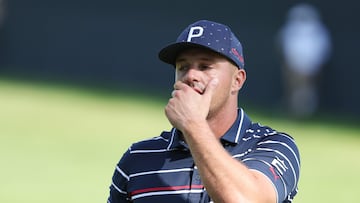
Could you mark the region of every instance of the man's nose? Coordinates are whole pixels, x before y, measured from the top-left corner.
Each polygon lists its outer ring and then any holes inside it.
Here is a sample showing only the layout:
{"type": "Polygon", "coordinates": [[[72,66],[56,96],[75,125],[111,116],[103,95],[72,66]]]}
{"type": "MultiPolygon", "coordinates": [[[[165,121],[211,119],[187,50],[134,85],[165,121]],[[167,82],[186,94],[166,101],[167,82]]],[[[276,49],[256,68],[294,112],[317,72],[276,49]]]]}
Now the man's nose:
{"type": "Polygon", "coordinates": [[[196,68],[189,68],[189,69],[186,73],[183,79],[185,80],[183,81],[190,82],[199,81],[200,79],[200,75],[201,71],[196,68]]]}

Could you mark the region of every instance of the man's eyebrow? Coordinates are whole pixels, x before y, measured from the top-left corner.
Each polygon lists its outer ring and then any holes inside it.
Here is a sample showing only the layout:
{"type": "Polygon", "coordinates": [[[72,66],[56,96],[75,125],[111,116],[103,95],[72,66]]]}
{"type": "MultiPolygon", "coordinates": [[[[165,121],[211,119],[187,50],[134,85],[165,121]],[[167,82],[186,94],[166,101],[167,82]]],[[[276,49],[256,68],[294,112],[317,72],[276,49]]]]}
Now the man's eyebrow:
{"type": "Polygon", "coordinates": [[[175,62],[178,63],[178,62],[182,62],[186,61],[185,58],[177,58],[175,62]]]}

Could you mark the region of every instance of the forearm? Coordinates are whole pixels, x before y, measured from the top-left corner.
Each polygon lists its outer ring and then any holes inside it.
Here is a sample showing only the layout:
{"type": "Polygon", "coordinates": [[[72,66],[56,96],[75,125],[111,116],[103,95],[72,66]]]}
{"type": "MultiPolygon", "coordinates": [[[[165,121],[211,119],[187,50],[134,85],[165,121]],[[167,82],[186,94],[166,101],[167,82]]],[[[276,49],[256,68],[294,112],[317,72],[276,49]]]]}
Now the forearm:
{"type": "Polygon", "coordinates": [[[213,134],[207,123],[197,124],[187,129],[191,129],[184,133],[185,138],[190,148],[192,155],[200,173],[203,183],[212,199],[217,203],[224,202],[228,203],[235,202],[275,202],[275,200],[271,201],[266,201],[269,199],[274,199],[272,195],[264,195],[264,191],[273,190],[265,178],[260,174],[250,170],[243,164],[239,161],[233,158],[223,147],[217,138],[213,134]]]}

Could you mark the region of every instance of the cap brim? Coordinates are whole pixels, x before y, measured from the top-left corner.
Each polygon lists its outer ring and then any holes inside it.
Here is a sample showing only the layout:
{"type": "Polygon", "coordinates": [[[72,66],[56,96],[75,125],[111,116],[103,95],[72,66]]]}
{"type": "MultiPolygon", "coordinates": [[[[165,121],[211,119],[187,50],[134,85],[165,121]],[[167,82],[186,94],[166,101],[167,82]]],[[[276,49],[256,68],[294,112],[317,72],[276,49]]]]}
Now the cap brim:
{"type": "Polygon", "coordinates": [[[176,59],[179,54],[187,49],[192,48],[204,48],[213,51],[215,51],[206,46],[201,45],[189,42],[178,42],[180,43],[175,43],[167,46],[165,47],[161,50],[160,51],[158,55],[159,59],[164,62],[175,66],[176,59]]]}

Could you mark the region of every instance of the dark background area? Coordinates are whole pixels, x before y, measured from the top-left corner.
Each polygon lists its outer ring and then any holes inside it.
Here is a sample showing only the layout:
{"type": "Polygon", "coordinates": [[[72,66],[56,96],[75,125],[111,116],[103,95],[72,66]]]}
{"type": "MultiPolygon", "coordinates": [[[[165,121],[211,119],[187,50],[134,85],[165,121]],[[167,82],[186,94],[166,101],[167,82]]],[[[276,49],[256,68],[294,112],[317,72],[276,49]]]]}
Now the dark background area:
{"type": "MultiPolygon", "coordinates": [[[[245,66],[248,76],[247,82],[240,96],[240,101],[264,108],[278,109],[281,105],[283,86],[281,75],[281,59],[276,48],[275,39],[278,31],[284,23],[288,9],[299,1],[186,1],[132,1],[110,0],[31,0],[6,0],[5,5],[5,16],[0,31],[0,76],[45,81],[55,81],[77,85],[150,92],[164,96],[170,94],[173,81],[173,69],[158,60],[157,53],[163,46],[174,41],[179,33],[189,24],[200,19],[209,19],[229,25],[243,44],[245,59],[245,66]]],[[[331,32],[333,49],[330,61],[326,64],[321,80],[321,112],[337,115],[348,116],[360,118],[360,84],[358,63],[360,42],[359,11],[360,4],[356,1],[336,1],[314,0],[310,2],[319,10],[323,21],[331,32]]]]}

